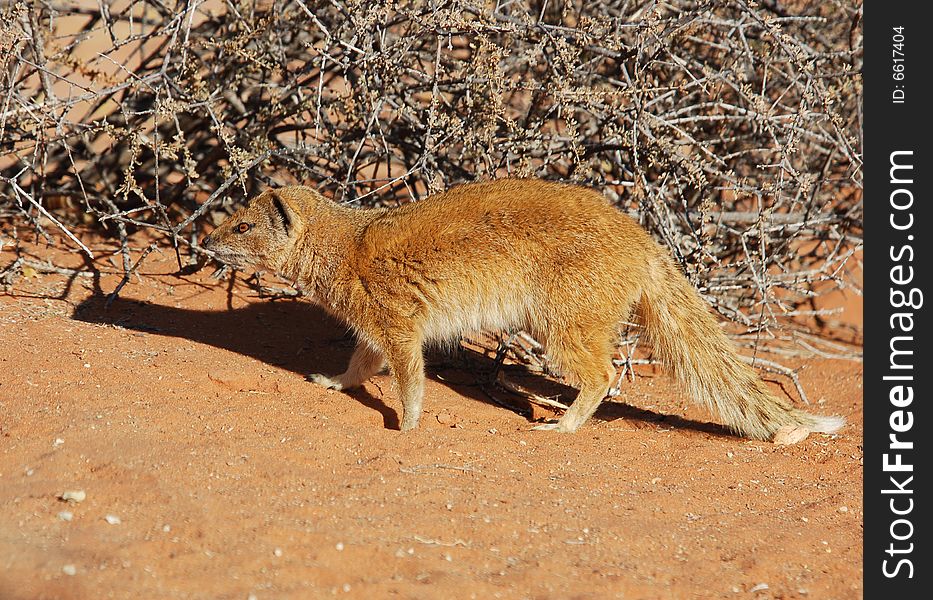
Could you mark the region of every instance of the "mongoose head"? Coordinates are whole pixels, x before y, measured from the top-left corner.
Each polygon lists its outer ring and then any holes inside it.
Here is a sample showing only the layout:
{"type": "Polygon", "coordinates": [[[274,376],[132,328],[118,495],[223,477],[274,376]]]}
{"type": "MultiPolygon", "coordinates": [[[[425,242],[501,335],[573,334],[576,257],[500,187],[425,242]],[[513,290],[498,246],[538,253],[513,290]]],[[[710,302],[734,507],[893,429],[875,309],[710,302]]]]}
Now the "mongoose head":
{"type": "Polygon", "coordinates": [[[236,211],[202,240],[202,247],[213,252],[220,261],[235,267],[255,266],[277,270],[287,255],[291,245],[298,236],[302,225],[299,212],[299,198],[288,188],[263,192],[236,211]]]}

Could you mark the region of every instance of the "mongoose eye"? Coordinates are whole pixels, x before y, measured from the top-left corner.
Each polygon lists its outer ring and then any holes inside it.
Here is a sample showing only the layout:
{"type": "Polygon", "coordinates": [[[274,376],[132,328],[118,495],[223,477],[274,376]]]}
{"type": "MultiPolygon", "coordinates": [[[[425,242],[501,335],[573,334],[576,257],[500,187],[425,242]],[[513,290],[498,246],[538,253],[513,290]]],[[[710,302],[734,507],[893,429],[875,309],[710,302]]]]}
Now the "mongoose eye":
{"type": "Polygon", "coordinates": [[[236,231],[241,234],[250,231],[253,226],[252,224],[244,222],[240,222],[236,227],[236,231]]]}

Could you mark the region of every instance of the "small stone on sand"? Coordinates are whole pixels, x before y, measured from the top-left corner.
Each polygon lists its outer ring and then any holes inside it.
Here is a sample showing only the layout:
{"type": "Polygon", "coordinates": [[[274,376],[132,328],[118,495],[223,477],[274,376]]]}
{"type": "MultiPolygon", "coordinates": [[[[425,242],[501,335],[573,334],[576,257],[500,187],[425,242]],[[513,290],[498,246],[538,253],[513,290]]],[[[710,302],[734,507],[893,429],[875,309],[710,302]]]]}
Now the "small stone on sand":
{"type": "Polygon", "coordinates": [[[802,426],[786,425],[778,429],[773,438],[774,445],[792,445],[800,442],[807,438],[810,432],[808,428],[802,426]]]}
{"type": "Polygon", "coordinates": [[[70,490],[62,493],[59,497],[63,501],[78,503],[82,502],[86,499],[86,495],[85,491],[81,490],[70,490]]]}

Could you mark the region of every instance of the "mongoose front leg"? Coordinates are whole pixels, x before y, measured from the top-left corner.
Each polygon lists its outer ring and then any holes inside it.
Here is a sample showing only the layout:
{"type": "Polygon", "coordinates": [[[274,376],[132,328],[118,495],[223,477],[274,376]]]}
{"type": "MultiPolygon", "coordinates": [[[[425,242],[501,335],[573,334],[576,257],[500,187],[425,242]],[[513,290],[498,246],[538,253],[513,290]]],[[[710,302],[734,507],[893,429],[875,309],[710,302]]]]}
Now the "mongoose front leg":
{"type": "Polygon", "coordinates": [[[348,366],[344,373],[331,377],[320,374],[313,374],[308,377],[309,380],[330,389],[341,390],[351,389],[359,386],[381,370],[385,365],[385,358],[382,352],[363,341],[359,341],[348,366]]]}
{"type": "Polygon", "coordinates": [[[386,356],[398,389],[403,409],[402,417],[400,423],[400,430],[407,431],[417,427],[422,411],[422,403],[424,391],[424,363],[422,347],[420,342],[412,340],[399,343],[395,340],[394,345],[386,347],[386,356]]]}

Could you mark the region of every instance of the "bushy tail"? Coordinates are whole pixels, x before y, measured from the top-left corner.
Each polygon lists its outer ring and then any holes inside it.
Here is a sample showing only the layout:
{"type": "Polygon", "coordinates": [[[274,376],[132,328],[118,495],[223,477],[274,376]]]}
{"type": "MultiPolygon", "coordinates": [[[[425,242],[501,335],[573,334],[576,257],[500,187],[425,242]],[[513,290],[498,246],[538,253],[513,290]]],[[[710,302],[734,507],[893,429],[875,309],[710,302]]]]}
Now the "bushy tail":
{"type": "Polygon", "coordinates": [[[706,404],[710,410],[718,414],[726,425],[736,433],[753,439],[770,440],[778,429],[785,425],[803,425],[811,431],[829,433],[837,431],[844,423],[844,418],[818,416],[796,409],[787,401],[773,395],[754,370],[739,358],[731,342],[720,329],[707,304],[668,258],[662,257],[655,266],[653,275],[643,291],[640,312],[647,335],[656,355],[696,401],[706,404]]]}

